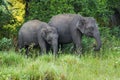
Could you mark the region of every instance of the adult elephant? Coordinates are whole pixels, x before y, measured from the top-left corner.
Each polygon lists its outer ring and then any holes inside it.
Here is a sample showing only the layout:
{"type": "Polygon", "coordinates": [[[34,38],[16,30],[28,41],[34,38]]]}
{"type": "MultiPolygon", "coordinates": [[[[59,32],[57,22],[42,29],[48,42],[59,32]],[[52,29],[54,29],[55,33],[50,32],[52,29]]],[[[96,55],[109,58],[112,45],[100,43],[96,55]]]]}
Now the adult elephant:
{"type": "Polygon", "coordinates": [[[97,46],[93,49],[97,51],[98,50],[100,50],[101,44],[100,34],[98,28],[96,21],[93,17],[84,17],[78,14],[58,14],[60,15],[53,16],[50,20],[48,24],[51,26],[56,28],[58,32],[59,36],[58,42],[60,43],[58,44],[64,44],[73,42],[75,46],[76,49],[79,50],[82,48],[81,43],[81,39],[83,34],[87,35],[87,36],[95,38],[96,42],[97,42],[97,46]]]}
{"type": "Polygon", "coordinates": [[[35,46],[39,45],[41,49],[41,53],[46,53],[47,49],[47,48],[49,44],[52,45],[54,55],[55,54],[58,52],[58,35],[57,31],[54,27],[50,27],[47,23],[39,21],[40,20],[31,20],[27,22],[23,24],[24,25],[20,28],[18,36],[18,46],[21,50],[21,48],[26,48],[26,54],[28,55],[29,48],[28,47],[32,44],[35,46]]]}

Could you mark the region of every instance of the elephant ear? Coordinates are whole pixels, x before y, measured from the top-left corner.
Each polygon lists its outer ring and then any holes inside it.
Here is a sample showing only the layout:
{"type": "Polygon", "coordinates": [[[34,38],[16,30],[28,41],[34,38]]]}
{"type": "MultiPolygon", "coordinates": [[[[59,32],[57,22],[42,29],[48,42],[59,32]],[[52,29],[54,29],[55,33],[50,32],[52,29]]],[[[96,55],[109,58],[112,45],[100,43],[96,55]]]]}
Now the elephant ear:
{"type": "Polygon", "coordinates": [[[48,30],[47,32],[47,29],[43,28],[45,29],[41,29],[41,36],[44,38],[46,38],[48,30]]]}
{"type": "Polygon", "coordinates": [[[85,18],[81,16],[77,21],[76,26],[79,31],[83,33],[85,32],[85,25],[86,23],[85,18]]]}

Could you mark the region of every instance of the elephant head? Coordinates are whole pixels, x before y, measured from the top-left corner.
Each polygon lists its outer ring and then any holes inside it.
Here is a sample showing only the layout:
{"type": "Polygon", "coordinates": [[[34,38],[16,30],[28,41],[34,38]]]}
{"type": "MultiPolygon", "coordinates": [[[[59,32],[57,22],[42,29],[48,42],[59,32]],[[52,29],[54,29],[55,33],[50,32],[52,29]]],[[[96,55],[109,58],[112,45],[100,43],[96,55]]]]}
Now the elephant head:
{"type": "Polygon", "coordinates": [[[48,28],[44,28],[41,30],[41,34],[43,38],[48,44],[52,45],[54,55],[55,54],[56,54],[58,50],[58,35],[57,30],[53,27],[46,27],[48,28]]]}
{"type": "Polygon", "coordinates": [[[101,42],[100,35],[96,21],[93,17],[84,17],[80,16],[76,18],[78,18],[77,22],[78,21],[76,25],[79,31],[83,34],[87,35],[87,36],[95,38],[95,39],[97,43],[97,45],[94,50],[96,50],[94,51],[100,50],[101,46],[101,42]]]}

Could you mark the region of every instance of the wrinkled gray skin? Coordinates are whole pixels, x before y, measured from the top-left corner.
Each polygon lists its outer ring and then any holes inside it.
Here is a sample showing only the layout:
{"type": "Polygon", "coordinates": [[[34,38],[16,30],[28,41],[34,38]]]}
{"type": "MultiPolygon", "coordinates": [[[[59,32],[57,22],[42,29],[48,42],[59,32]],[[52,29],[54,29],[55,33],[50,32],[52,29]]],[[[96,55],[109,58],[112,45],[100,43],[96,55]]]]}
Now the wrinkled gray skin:
{"type": "Polygon", "coordinates": [[[49,22],[48,24],[51,26],[55,27],[57,30],[59,35],[59,39],[58,40],[59,44],[64,44],[73,42],[76,49],[79,50],[82,48],[81,43],[81,39],[83,34],[87,35],[87,36],[95,38],[96,42],[97,42],[97,46],[93,49],[97,51],[98,50],[100,50],[101,44],[100,34],[98,28],[97,23],[96,25],[96,20],[92,17],[84,17],[80,15],[76,14],[58,14],[60,15],[53,16],[49,22]]]}
{"type": "Polygon", "coordinates": [[[39,21],[40,20],[31,20],[27,22],[23,24],[23,25],[19,31],[18,38],[18,46],[21,50],[21,48],[26,48],[26,53],[28,56],[28,50],[29,52],[28,47],[32,44],[34,44],[34,46],[38,46],[39,45],[41,49],[41,53],[46,53],[48,45],[52,45],[54,55],[55,54],[58,52],[58,35],[57,31],[54,27],[50,27],[47,23],[39,21]]]}

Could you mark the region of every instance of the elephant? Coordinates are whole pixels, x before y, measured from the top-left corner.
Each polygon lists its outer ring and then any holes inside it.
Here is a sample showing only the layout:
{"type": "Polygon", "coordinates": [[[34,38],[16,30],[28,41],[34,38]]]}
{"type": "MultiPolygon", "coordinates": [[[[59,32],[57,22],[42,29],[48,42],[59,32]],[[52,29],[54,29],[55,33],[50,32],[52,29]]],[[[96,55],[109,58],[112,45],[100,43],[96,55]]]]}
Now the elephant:
{"type": "Polygon", "coordinates": [[[99,51],[101,47],[101,42],[100,33],[98,29],[98,26],[96,20],[92,17],[84,17],[79,14],[60,14],[53,16],[48,23],[51,27],[55,27],[57,29],[59,37],[58,40],[58,44],[65,44],[73,42],[74,46],[79,52],[76,52],[78,53],[80,52],[81,53],[82,46],[81,44],[82,36],[84,35],[94,38],[96,40],[97,44],[94,49],[95,51],[99,51]]]}
{"type": "Polygon", "coordinates": [[[50,27],[47,23],[37,20],[31,20],[23,24],[19,31],[18,36],[18,47],[19,49],[24,48],[26,49],[26,54],[28,55],[29,50],[29,46],[32,44],[34,44],[34,46],[40,46],[41,50],[41,52],[42,54],[47,52],[47,48],[50,47],[47,45],[51,45],[53,50],[53,54],[56,55],[58,51],[58,34],[56,28],[52,27],[50,27]]]}

